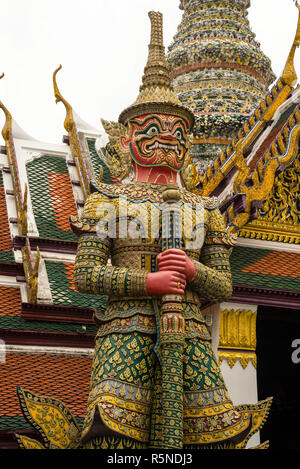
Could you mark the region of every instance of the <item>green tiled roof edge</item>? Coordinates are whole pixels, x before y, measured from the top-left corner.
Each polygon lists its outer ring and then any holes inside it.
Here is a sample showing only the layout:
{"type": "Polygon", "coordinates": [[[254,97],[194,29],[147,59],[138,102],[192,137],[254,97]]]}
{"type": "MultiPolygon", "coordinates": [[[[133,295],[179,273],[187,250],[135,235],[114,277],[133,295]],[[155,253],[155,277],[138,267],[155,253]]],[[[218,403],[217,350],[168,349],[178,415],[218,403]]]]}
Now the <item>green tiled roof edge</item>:
{"type": "MultiPolygon", "coordinates": [[[[22,415],[18,416],[12,416],[0,415],[0,431],[11,430],[33,430],[33,428],[25,419],[22,415]]],[[[82,428],[84,419],[83,417],[79,417],[75,415],[74,416],[79,426],[82,428]]]]}
{"type": "Polygon", "coordinates": [[[13,252],[9,251],[6,251],[0,250],[0,261],[9,262],[15,262],[15,258],[14,257],[13,252]]]}
{"type": "Polygon", "coordinates": [[[85,324],[73,324],[65,323],[54,322],[40,321],[26,320],[22,318],[13,316],[0,316],[0,330],[21,330],[32,331],[55,332],[63,332],[87,334],[95,334],[97,331],[97,326],[85,324]],[[82,327],[83,325],[86,327],[83,331],[82,327]]]}

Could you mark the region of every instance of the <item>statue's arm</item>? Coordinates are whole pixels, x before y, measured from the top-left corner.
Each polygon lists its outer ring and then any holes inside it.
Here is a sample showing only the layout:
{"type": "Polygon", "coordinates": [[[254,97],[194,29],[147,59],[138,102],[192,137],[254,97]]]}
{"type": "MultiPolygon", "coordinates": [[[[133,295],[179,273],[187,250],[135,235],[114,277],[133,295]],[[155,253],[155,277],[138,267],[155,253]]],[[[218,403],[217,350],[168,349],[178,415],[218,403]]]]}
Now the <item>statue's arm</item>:
{"type": "Polygon", "coordinates": [[[107,264],[110,251],[110,239],[99,239],[97,234],[90,234],[83,234],[80,238],[75,262],[74,277],[74,283],[77,290],[84,293],[100,294],[114,296],[146,296],[146,281],[147,271],[139,270],[111,266],[107,264]]]}
{"type": "Polygon", "coordinates": [[[112,296],[124,296],[131,297],[147,295],[146,286],[147,271],[143,270],[125,268],[108,265],[108,261],[112,245],[112,241],[109,237],[101,238],[97,233],[97,224],[99,221],[99,204],[104,202],[96,196],[92,194],[86,202],[83,213],[80,220],[79,227],[80,234],[74,270],[74,283],[77,290],[83,293],[101,294],[112,296]]]}
{"type": "Polygon", "coordinates": [[[231,245],[230,237],[225,232],[224,220],[218,208],[210,211],[209,224],[202,249],[199,261],[194,261],[196,267],[196,271],[193,278],[189,283],[189,287],[198,293],[201,298],[205,298],[211,303],[215,303],[224,301],[232,295],[232,283],[229,257],[231,245]]]}

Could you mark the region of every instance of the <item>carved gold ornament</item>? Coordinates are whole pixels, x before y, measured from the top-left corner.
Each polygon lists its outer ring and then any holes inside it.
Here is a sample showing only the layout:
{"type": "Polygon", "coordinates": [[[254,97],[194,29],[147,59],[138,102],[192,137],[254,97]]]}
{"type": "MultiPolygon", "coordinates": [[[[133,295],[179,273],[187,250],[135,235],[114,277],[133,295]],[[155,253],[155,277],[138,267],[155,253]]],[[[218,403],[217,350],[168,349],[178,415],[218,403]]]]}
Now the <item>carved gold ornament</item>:
{"type": "Polygon", "coordinates": [[[230,310],[226,309],[221,311],[220,320],[220,332],[218,353],[219,355],[219,363],[221,364],[223,360],[226,360],[231,368],[232,368],[238,360],[242,367],[246,368],[250,361],[256,369],[256,321],[257,313],[250,310],[230,310]]]}
{"type": "Polygon", "coordinates": [[[90,193],[89,180],[88,173],[85,164],[83,154],[77,132],[76,124],[74,120],[73,111],[71,105],[64,99],[59,90],[57,84],[56,80],[56,76],[59,70],[63,67],[61,65],[53,72],[53,78],[54,94],[56,99],[56,103],[61,102],[64,104],[66,111],[66,115],[64,123],[64,127],[68,133],[69,138],[69,142],[72,155],[75,162],[82,191],[84,199],[85,200],[90,193]]]}
{"type": "MultiPolygon", "coordinates": [[[[4,139],[6,147],[6,152],[11,175],[13,189],[17,215],[18,231],[21,236],[26,236],[28,228],[27,223],[27,185],[25,185],[24,197],[22,194],[21,186],[19,176],[16,155],[14,143],[13,138],[12,126],[13,122],[12,117],[10,113],[1,101],[0,103],[0,107],[3,111],[5,115],[6,120],[4,126],[2,130],[2,135],[4,139]]],[[[0,79],[5,75],[3,74],[0,79]]]]}

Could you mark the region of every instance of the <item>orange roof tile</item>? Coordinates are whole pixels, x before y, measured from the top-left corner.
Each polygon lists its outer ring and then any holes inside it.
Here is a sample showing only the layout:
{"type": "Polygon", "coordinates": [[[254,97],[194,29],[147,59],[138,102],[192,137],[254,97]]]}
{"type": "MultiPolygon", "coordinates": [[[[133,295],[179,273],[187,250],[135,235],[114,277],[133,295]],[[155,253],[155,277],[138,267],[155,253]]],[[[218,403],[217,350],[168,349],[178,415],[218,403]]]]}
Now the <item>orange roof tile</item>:
{"type": "Polygon", "coordinates": [[[4,286],[0,286],[0,316],[21,316],[21,296],[19,288],[8,287],[4,286]]]}
{"type": "Polygon", "coordinates": [[[300,278],[300,254],[287,252],[273,251],[253,263],[245,267],[240,271],[261,274],[266,274],[270,275],[287,277],[300,278]]]}
{"type": "Polygon", "coordinates": [[[69,281],[69,289],[70,287],[73,291],[77,292],[74,285],[74,264],[66,263],[64,263],[66,275],[69,281]]]}
{"type": "Polygon", "coordinates": [[[89,387],[92,359],[89,357],[75,357],[44,354],[7,353],[6,362],[0,365],[0,415],[11,416],[22,415],[17,394],[17,386],[30,390],[38,394],[61,400],[69,409],[75,415],[81,417],[85,416],[89,387]]]}
{"type": "Polygon", "coordinates": [[[73,193],[70,181],[68,174],[64,174],[57,172],[48,172],[49,188],[56,220],[57,226],[61,229],[65,231],[71,231],[69,220],[69,216],[72,215],[76,216],[77,213],[74,201],[73,193]]]}
{"type": "Polygon", "coordinates": [[[0,250],[8,252],[12,250],[12,246],[10,232],[8,224],[8,217],[6,205],[4,186],[0,186],[0,250]]]}

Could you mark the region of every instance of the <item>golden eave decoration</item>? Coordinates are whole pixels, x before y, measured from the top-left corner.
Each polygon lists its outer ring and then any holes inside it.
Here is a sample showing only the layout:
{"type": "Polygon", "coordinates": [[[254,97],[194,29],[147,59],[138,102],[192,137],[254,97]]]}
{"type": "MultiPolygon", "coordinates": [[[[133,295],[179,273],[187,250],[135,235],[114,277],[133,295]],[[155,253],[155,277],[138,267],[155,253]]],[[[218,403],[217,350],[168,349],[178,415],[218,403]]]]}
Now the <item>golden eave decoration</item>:
{"type": "Polygon", "coordinates": [[[34,304],[37,302],[38,282],[38,277],[40,261],[40,252],[38,246],[37,249],[35,260],[33,260],[29,239],[26,237],[26,243],[24,248],[22,248],[22,254],[23,264],[26,282],[27,298],[28,303],[34,304]]]}
{"type": "Polygon", "coordinates": [[[296,35],[282,75],[273,86],[265,98],[251,116],[244,124],[225,151],[208,168],[205,175],[201,177],[198,187],[200,195],[207,196],[212,195],[233,168],[237,166],[237,161],[241,152],[246,152],[265,128],[268,122],[270,122],[278,108],[287,100],[297,81],[297,77],[294,66],[294,57],[296,48],[300,45],[300,6],[296,1],[296,6],[299,11],[299,16],[296,35]],[[239,149],[236,148],[239,143],[239,149]]]}
{"type": "Polygon", "coordinates": [[[172,86],[165,54],[165,49],[163,45],[163,28],[162,13],[152,11],[148,13],[151,23],[151,39],[150,39],[148,60],[145,68],[139,95],[134,103],[123,111],[119,117],[119,122],[125,124],[130,120],[137,116],[152,113],[157,113],[172,114],[184,118],[188,122],[190,129],[194,126],[194,116],[191,111],[181,104],[172,86]]]}
{"type": "MultiPolygon", "coordinates": [[[[13,135],[13,129],[12,131],[13,123],[12,116],[2,102],[0,102],[0,107],[3,111],[5,115],[5,122],[4,126],[2,130],[2,135],[4,139],[6,147],[6,152],[11,175],[13,189],[17,215],[18,231],[21,236],[26,236],[28,227],[27,226],[27,185],[25,184],[24,196],[23,196],[21,188],[15,149],[13,135]]],[[[0,78],[3,78],[4,74],[2,74],[0,78]]]]}
{"type": "Polygon", "coordinates": [[[300,46],[300,6],[296,0],[296,6],[299,12],[298,17],[298,22],[297,29],[294,41],[287,60],[282,76],[282,81],[292,87],[296,85],[297,81],[297,76],[294,65],[294,59],[296,48],[300,46]]]}
{"type": "Polygon", "coordinates": [[[72,155],[75,162],[82,191],[84,199],[85,200],[90,193],[89,179],[87,170],[84,161],[83,153],[81,148],[76,126],[74,119],[73,112],[71,105],[64,99],[59,90],[57,85],[56,76],[59,70],[63,67],[61,65],[53,72],[53,80],[54,92],[56,100],[56,103],[61,102],[64,104],[66,111],[66,115],[64,123],[64,127],[68,133],[70,146],[72,155]]]}

